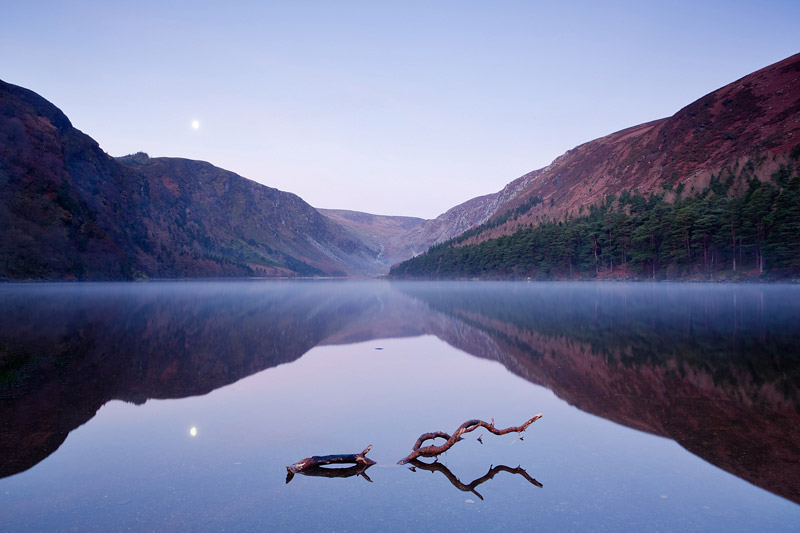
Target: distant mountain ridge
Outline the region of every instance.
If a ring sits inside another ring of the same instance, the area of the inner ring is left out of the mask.
[[[329,209],[317,209],[320,213],[346,228],[369,247],[378,250],[375,263],[369,274],[384,274],[394,264],[411,256],[400,243],[403,237],[428,221],[415,217],[377,215],[356,211]]]
[[[601,202],[606,195],[631,190],[648,193],[682,185],[686,192],[699,191],[709,184],[712,174],[720,174],[723,169],[744,165],[747,160],[762,160],[755,176],[766,180],[800,145],[800,53],[744,77],[693,102],[670,117],[627,128],[571,149],[544,168],[525,175],[510,183],[517,192],[494,213],[499,216],[520,206],[533,197],[541,197],[542,203],[486,232],[477,240],[509,234],[521,226],[545,217],[558,217],[576,213],[583,207]]]

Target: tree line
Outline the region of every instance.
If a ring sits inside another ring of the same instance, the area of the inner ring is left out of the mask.
[[[648,279],[668,279],[754,276],[787,277],[800,274],[800,175],[790,164],[781,166],[769,182],[748,176],[743,194],[731,195],[733,173],[724,182],[720,176],[712,177],[709,186],[696,195],[681,198],[682,187],[677,188],[674,202],[665,201],[666,192],[644,196],[636,192],[626,191],[617,196],[611,195],[578,216],[523,227],[513,234],[470,245],[459,245],[464,239],[459,237],[433,246],[425,253],[392,267],[390,276],[441,279],[478,277],[489,278],[575,279],[613,277]]]

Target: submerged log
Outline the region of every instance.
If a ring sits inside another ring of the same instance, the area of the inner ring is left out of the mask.
[[[376,463],[365,456],[373,446],[371,444],[361,452],[356,454],[341,454],[322,456],[314,456],[308,457],[292,465],[287,465],[287,484],[295,474],[299,473],[309,475],[328,477],[347,477],[360,474],[368,481],[372,481],[364,474],[365,470]],[[323,468],[327,465],[337,465],[340,464],[353,464],[357,466],[343,469]]]
[[[532,477],[520,466],[513,468],[503,465],[491,466],[486,474],[476,479],[469,484],[465,484],[458,479],[444,464],[436,462],[432,463],[427,463],[423,462],[418,459],[414,459],[408,462],[412,465],[411,470],[417,469],[434,472],[440,472],[459,490],[472,493],[482,500],[485,498],[476,490],[477,486],[491,479],[499,472],[507,472],[520,475],[530,483],[539,488],[543,488],[542,484]]]
[[[451,435],[440,431],[421,434],[412,449],[412,453],[398,462],[398,464],[405,464],[419,457],[436,457],[447,450],[460,440],[462,435],[473,431],[479,427],[482,427],[494,434],[499,435],[515,432],[521,435],[532,423],[542,417],[542,414],[538,414],[519,426],[515,426],[503,429],[499,429],[494,426],[494,420],[490,423],[476,419],[469,420],[465,422]],[[440,445],[431,445],[422,447],[423,443],[428,440],[436,439],[441,437],[447,441]]]

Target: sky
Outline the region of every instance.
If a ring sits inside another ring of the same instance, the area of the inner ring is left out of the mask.
[[[197,1],[74,1],[2,0],[0,27],[0,79],[38,92],[65,112],[74,126],[95,139],[113,157],[143,151],[150,155],[201,159],[269,186],[295,193],[315,207],[433,218],[467,199],[495,192],[522,174],[545,166],[572,147],[627,127],[671,115],[696,99],[751,72],[800,52],[799,1],[580,2],[510,1],[341,2]]]

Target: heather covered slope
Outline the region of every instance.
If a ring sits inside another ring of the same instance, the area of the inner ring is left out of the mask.
[[[115,159],[107,155],[94,140],[76,129],[59,109],[32,91],[0,81],[0,228],[0,279],[129,279],[137,277],[173,277],[347,275],[369,271],[377,253],[336,223],[322,215],[297,196],[270,188],[204,162],[166,158],[152,159],[142,154]]]
[[[548,167],[517,179],[525,184],[524,190],[498,210],[498,216],[529,203],[532,198],[539,197],[543,202],[487,231],[485,237],[493,237],[511,233],[521,226],[543,218],[577,214],[582,207],[600,203],[607,195],[631,191],[645,195],[681,187],[685,195],[700,191],[709,185],[712,176],[719,176],[727,169],[734,173],[736,191],[744,190],[748,176],[767,181],[800,145],[800,53],[737,80],[701,98],[680,110],[671,117],[632,127],[576,147],[555,160]],[[754,166],[751,173],[741,172],[748,161]]]

